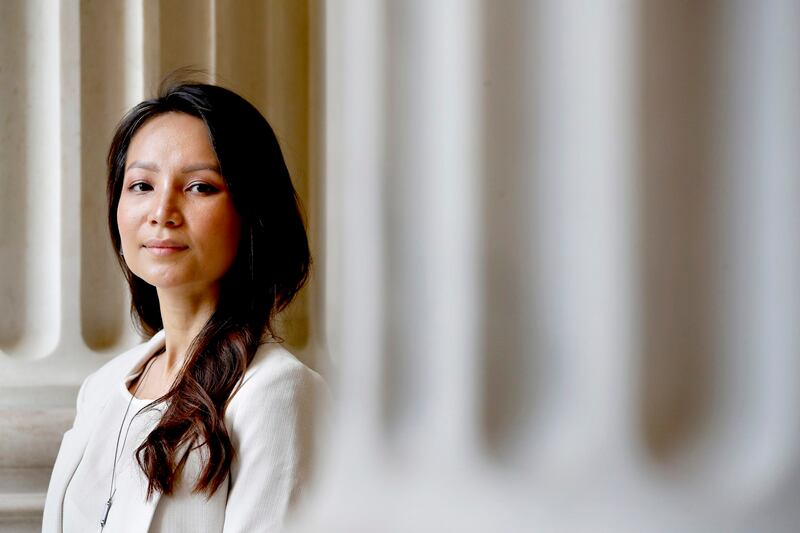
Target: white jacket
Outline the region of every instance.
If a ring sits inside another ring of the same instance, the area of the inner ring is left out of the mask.
[[[289,512],[293,508],[310,473],[313,442],[314,409],[320,400],[327,400],[329,394],[325,383],[318,374],[304,365],[278,343],[261,344],[246,372],[244,382],[229,404],[225,414],[225,422],[236,451],[230,474],[213,498],[203,505],[205,528],[196,533],[272,532],[280,530]],[[79,391],[74,426],[65,433],[51,476],[43,517],[43,533],[62,533],[62,507],[66,490],[93,434],[104,438],[111,422],[121,420],[122,413],[105,412],[109,399],[128,374],[164,345],[163,329],[149,340],[116,357],[85,379]],[[148,533],[156,509],[163,513],[174,500],[157,492],[151,499],[126,498],[115,501],[113,511],[117,517],[125,516],[124,526],[108,524],[105,531],[123,531],[133,533]],[[85,495],[103,503],[108,493]],[[113,429],[116,437],[118,422]]]

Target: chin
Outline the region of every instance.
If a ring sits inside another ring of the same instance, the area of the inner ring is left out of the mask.
[[[214,283],[207,280],[189,276],[184,277],[166,276],[149,276],[141,278],[145,281],[160,290],[175,290],[177,289],[193,293],[202,293],[209,289]]]
[[[185,285],[185,283],[180,282],[173,280],[165,280],[157,278],[147,277],[142,277],[140,276],[142,280],[150,285],[155,287],[159,289],[173,289]]]
[[[185,276],[178,275],[172,272],[144,272],[135,270],[131,267],[131,271],[138,277],[147,283],[157,288],[165,289],[176,288],[196,280],[189,279]]]

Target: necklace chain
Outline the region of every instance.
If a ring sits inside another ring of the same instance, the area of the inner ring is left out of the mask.
[[[126,408],[119,430],[115,445],[114,460],[108,499],[105,504],[103,516],[100,522],[100,531],[102,531],[107,522],[108,515],[113,502],[113,498],[116,491],[115,477],[117,461],[121,457],[133,419],[144,410],[147,406],[144,407],[131,417],[122,444],[122,450],[119,450],[119,443],[124,423],[134,398],[151,367],[155,358],[163,352],[163,348],[156,352],[146,364],[145,368],[133,392]]]

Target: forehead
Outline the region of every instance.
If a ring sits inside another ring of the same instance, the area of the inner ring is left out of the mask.
[[[211,144],[205,123],[199,118],[185,113],[169,112],[149,119],[138,129],[131,140],[126,157],[126,161],[144,160],[167,166],[203,161],[216,162],[216,155]]]

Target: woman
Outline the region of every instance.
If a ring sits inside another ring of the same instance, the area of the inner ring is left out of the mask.
[[[43,532],[254,532],[279,530],[301,493],[310,469],[312,408],[327,391],[322,379],[281,346],[273,332],[273,317],[290,303],[307,279],[311,259],[297,197],[271,126],[251,104],[229,90],[207,84],[185,83],[162,89],[158,97],[136,105],[119,124],[108,153],[108,216],[111,240],[130,288],[134,323],[149,340],[118,356],[85,379],[79,391],[74,425],[64,436],[48,489],[43,522]]]

